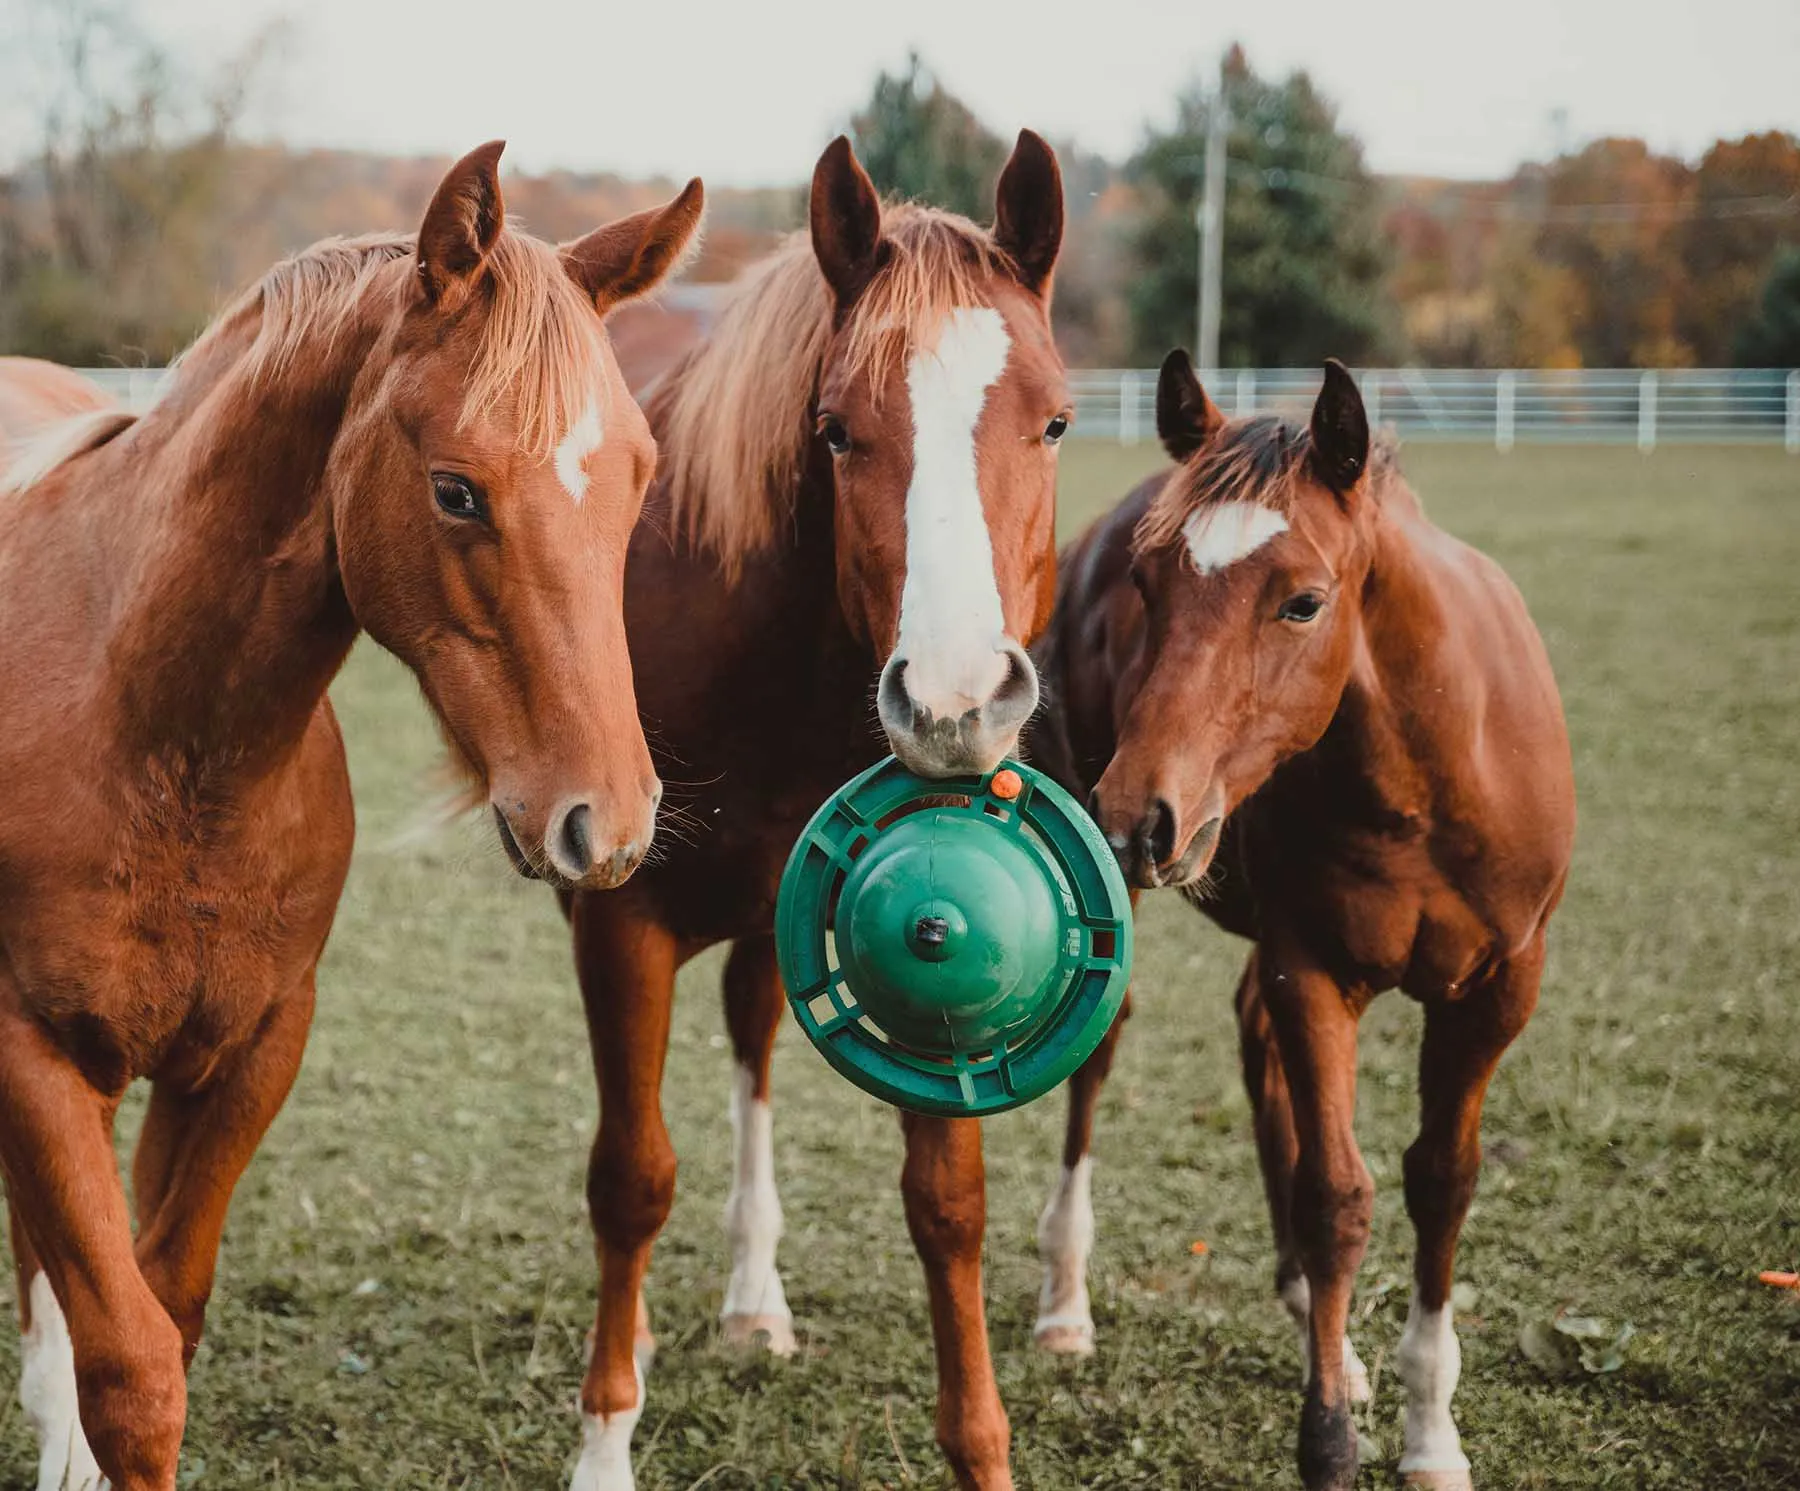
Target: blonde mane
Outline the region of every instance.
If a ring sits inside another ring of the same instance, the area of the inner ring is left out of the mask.
[[[1172,471],[1135,527],[1132,544],[1134,554],[1148,555],[1180,541],[1188,521],[1200,508],[1231,503],[1252,503],[1291,517],[1311,444],[1310,429],[1272,414],[1232,420],[1191,460]],[[1369,463],[1370,488],[1378,494],[1398,465],[1398,444],[1390,430],[1382,429],[1372,438]]]
[[[484,261],[491,293],[478,356],[465,389],[461,417],[464,423],[489,413],[511,398],[521,451],[547,460],[567,429],[610,387],[603,371],[604,332],[593,303],[563,269],[554,247],[510,227],[504,228]],[[324,240],[276,264],[208,328],[177,364],[204,346],[240,309],[260,308],[260,323],[242,367],[252,379],[280,378],[302,354],[327,355],[365,310],[365,298],[390,265],[414,256],[415,236],[390,233]]]
[[[19,443],[0,474],[0,495],[23,492],[42,480],[66,461],[106,443],[135,422],[136,414],[111,407],[78,412],[55,421]]]
[[[729,579],[736,576],[746,558],[769,547],[792,511],[813,431],[809,418],[833,329],[834,306],[806,233],[800,231],[743,274],[711,335],[671,371],[651,401],[674,528],[693,548],[711,551]],[[844,351],[852,376],[867,376],[877,385],[912,348],[931,348],[949,311],[983,304],[983,281],[997,273],[1011,273],[1010,262],[985,231],[960,216],[914,204],[888,204],[883,211],[883,234],[890,256],[852,311]]]

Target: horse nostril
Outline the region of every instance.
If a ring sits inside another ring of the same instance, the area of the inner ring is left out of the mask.
[[[1039,684],[1035,668],[1028,654],[1017,645],[1009,643],[1001,649],[1007,660],[1006,673],[989,700],[985,711],[991,723],[1009,725],[1029,717],[1036,709],[1039,698]]]
[[[908,666],[906,658],[894,657],[883,669],[878,683],[877,694],[878,713],[884,725],[891,729],[911,730],[916,728],[918,723],[915,705],[906,687],[905,676]]]
[[[1176,830],[1175,814],[1166,801],[1158,798],[1150,816],[1140,828],[1140,840],[1150,864],[1163,866],[1174,857]]]
[[[592,819],[591,809],[584,803],[571,808],[564,818],[559,831],[561,849],[567,869],[576,879],[585,874],[594,861]]]
[[[1101,802],[1097,787],[1088,794],[1086,802],[1086,809],[1088,816],[1098,824],[1101,818]]]

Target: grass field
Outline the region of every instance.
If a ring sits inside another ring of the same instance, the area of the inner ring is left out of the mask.
[[[1800,1296],[1757,1285],[1756,1271],[1800,1263],[1800,461],[1766,452],[1419,449],[1406,464],[1436,519],[1506,563],[1546,633],[1569,711],[1583,808],[1579,850],[1538,1015],[1501,1070],[1487,1108],[1490,1161],[1461,1252],[1464,1373],[1457,1412],[1482,1487],[1800,1487]],[[574,1400],[594,1284],[581,1182],[596,1106],[563,928],[549,896],[512,878],[481,828],[409,840],[437,745],[409,680],[365,646],[337,686],[359,800],[360,849],[322,978],[318,1021],[299,1086],[238,1194],[193,1392],[182,1484],[201,1487],[561,1487],[578,1437]],[[1064,1105],[1057,1097],[989,1124],[988,1304],[1022,1487],[1291,1486],[1300,1361],[1290,1327],[1270,1292],[1271,1261],[1229,1005],[1243,950],[1172,899],[1152,899],[1140,924],[1138,1006],[1101,1112],[1095,1185],[1097,1357],[1078,1364],[1033,1355],[1034,1219],[1055,1166]],[[728,1354],[717,1345],[729,1133],[716,952],[685,973],[664,1099],[682,1167],[675,1212],[654,1260],[649,1296],[662,1343],[636,1445],[642,1488],[940,1485],[926,1307],[896,1195],[901,1146],[893,1116],[851,1090],[789,1029],[777,1055],[777,1150],[788,1228],[781,1256],[804,1350],[788,1363]],[[1417,1010],[1393,995],[1365,1024],[1359,1127],[1379,1196],[1353,1331],[1377,1378],[1365,1484],[1389,1483],[1402,1403],[1392,1369],[1412,1248],[1400,1199],[1399,1157],[1412,1132]],[[1636,1327],[1618,1372],[1553,1379],[1519,1349],[1521,1328],[1565,1308]],[[1149,467],[1153,453],[1076,444],[1065,453],[1064,508],[1070,532]],[[31,1486],[34,1450],[11,1396],[0,1409],[0,1487]],[[17,1378],[11,1298],[0,1309],[0,1381]]]

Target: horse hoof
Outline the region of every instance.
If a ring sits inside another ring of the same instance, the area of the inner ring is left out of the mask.
[[[791,1316],[767,1314],[732,1314],[721,1317],[722,1338],[728,1346],[747,1348],[759,1347],[777,1356],[786,1357],[795,1354],[798,1348]]]
[[[1034,1333],[1034,1344],[1040,1350],[1049,1354],[1076,1357],[1089,1357],[1095,1353],[1094,1331],[1091,1325],[1057,1324],[1038,1328]]]
[[[1417,1470],[1405,1472],[1401,1475],[1400,1485],[1408,1491],[1473,1491],[1471,1475],[1468,1469],[1444,1469],[1440,1470]]]

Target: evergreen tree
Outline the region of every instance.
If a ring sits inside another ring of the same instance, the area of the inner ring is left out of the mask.
[[[867,104],[853,119],[850,132],[858,156],[882,195],[917,199],[984,222],[992,215],[993,189],[1007,157],[1007,144],[984,127],[966,106],[937,82],[914,52],[903,75],[880,74]]]
[[[1758,313],[1740,332],[1735,348],[1738,365],[1752,367],[1800,368],[1800,248],[1789,247],[1778,252],[1765,281]]]
[[[1220,359],[1227,366],[1311,365],[1330,355],[1353,361],[1369,361],[1392,351],[1394,314],[1385,283],[1389,255],[1381,233],[1378,188],[1364,165],[1360,143],[1337,127],[1334,108],[1301,72],[1275,84],[1256,75],[1236,46],[1226,58],[1223,83],[1230,120],[1224,230]],[[1144,214],[1131,243],[1137,271],[1129,292],[1135,358],[1153,364],[1173,345],[1190,345],[1195,334],[1198,245],[1196,209],[1201,195],[1210,94],[1197,86],[1180,99],[1175,129],[1152,137],[1129,167],[1144,196]]]

